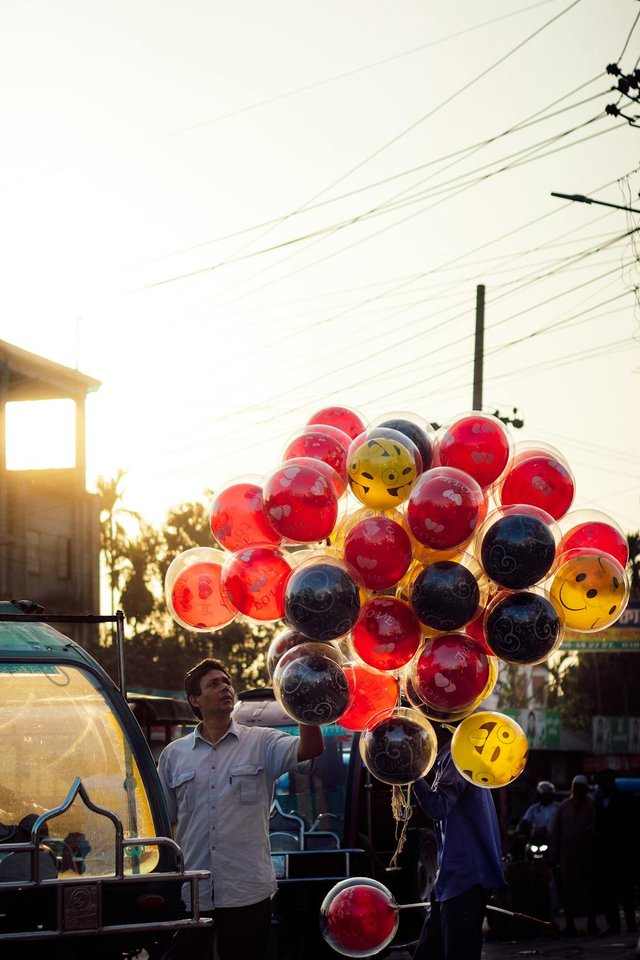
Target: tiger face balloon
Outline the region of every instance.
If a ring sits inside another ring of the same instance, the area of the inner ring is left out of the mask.
[[[380,436],[362,438],[362,442],[355,442],[350,449],[349,454],[348,472],[350,487],[356,497],[366,506],[376,509],[383,510],[397,506],[408,498],[419,472],[415,456],[408,446],[398,440]]]

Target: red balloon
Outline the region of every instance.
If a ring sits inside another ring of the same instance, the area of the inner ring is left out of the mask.
[[[350,704],[336,722],[347,729],[361,731],[372,717],[379,713],[389,717],[397,704],[398,692],[398,684],[394,677],[357,663],[350,663],[343,667],[349,687],[350,695]]]
[[[392,935],[397,922],[397,909],[383,891],[363,884],[349,887],[336,894],[327,911],[327,931],[337,950],[353,952],[357,955],[369,951],[373,954]]]
[[[411,677],[414,690],[424,702],[444,711],[460,709],[473,702],[485,688],[489,679],[490,666],[488,656],[477,642],[464,634],[441,634],[426,642],[413,664]]]
[[[269,524],[264,510],[262,488],[256,483],[243,481],[230,484],[222,489],[214,498],[210,514],[210,525],[214,537],[224,549],[232,552],[242,547],[259,543],[279,545],[283,537]]]
[[[222,584],[233,604],[246,616],[258,621],[267,622],[284,618],[284,600],[285,588],[291,572],[291,568],[282,553],[275,548],[265,545],[259,545],[239,550],[227,557],[222,567]]]
[[[624,535],[610,525],[600,521],[591,521],[577,525],[570,529],[562,539],[558,551],[558,556],[572,549],[589,550],[597,550],[608,554],[618,560],[622,566],[626,567],[629,555],[628,545]]]
[[[384,590],[398,583],[406,573],[412,561],[412,548],[410,538],[400,524],[383,515],[366,518],[358,522],[347,534],[344,544],[344,559],[358,571],[365,586],[371,590]]]
[[[308,456],[306,457],[291,457],[285,461],[286,466],[305,466],[314,469],[322,474],[328,481],[334,489],[338,500],[346,492],[347,486],[347,481],[329,464],[321,460]]]
[[[187,624],[199,629],[210,629],[214,630],[231,622],[237,612],[221,585],[221,564],[202,562],[187,566],[177,577],[171,590],[171,602],[178,617]]]
[[[508,465],[511,454],[512,445],[505,427],[496,417],[480,414],[470,414],[458,419],[444,430],[437,443],[437,452],[438,462],[443,466],[453,467],[464,471],[474,478],[483,489],[492,485],[500,476]]]
[[[306,457],[316,459],[329,465],[343,478],[346,488],[347,478],[347,452],[352,439],[340,429],[327,425],[308,425],[293,439],[289,443],[282,458],[283,462],[299,457]]]
[[[481,646],[485,653],[492,655],[490,650],[486,642],[484,627],[484,619],[486,607],[484,607],[475,619],[468,623],[464,627],[464,632]]]
[[[348,408],[339,406],[325,407],[316,413],[308,420],[308,424],[322,424],[336,427],[345,433],[353,440],[365,430],[365,425],[359,416],[353,411]]]
[[[367,664],[381,671],[398,669],[408,663],[417,651],[421,637],[421,628],[417,617],[408,603],[395,597],[375,596],[366,601],[359,620],[352,632],[353,647],[358,656]]]
[[[274,530],[287,540],[302,543],[311,543],[328,538],[335,525],[338,512],[337,496],[334,488],[319,469],[305,464],[295,463],[285,463],[271,474],[264,485],[264,504],[267,517]]]
[[[573,501],[575,490],[574,479],[567,465],[550,454],[543,452],[537,453],[533,452],[522,459],[518,458],[502,482],[499,498],[501,505],[528,504],[540,507],[556,519],[560,519],[569,509]]]
[[[467,544],[486,515],[486,499],[477,481],[463,471],[446,467],[436,467],[425,472],[418,479],[408,499],[406,516],[412,535],[423,545],[434,550],[446,550]]]

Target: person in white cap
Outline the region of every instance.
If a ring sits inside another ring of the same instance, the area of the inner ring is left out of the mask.
[[[596,850],[594,801],[589,794],[589,784],[585,775],[578,775],[573,778],[570,797],[561,803],[555,821],[552,840],[551,861],[559,872],[561,897],[565,919],[564,936],[575,936],[578,932],[575,923],[576,917],[587,914],[587,933],[594,935],[599,932],[596,919]]]

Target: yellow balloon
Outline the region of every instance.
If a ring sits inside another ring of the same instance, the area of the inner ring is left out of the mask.
[[[451,746],[452,759],[459,773],[476,786],[491,788],[502,787],[514,780],[525,767],[528,750],[527,738],[519,724],[506,715],[491,711],[483,711],[469,715],[460,723],[452,737]]]
[[[356,446],[350,447],[348,470],[350,487],[354,494],[365,506],[380,510],[396,507],[408,498],[417,477],[416,459],[408,447],[395,439],[380,436],[366,437]]]
[[[585,632],[596,632],[606,628],[618,619],[626,606],[629,594],[629,587],[626,573],[620,563],[608,554],[593,552],[571,556],[560,565],[551,583],[550,593],[557,602],[567,628]]]

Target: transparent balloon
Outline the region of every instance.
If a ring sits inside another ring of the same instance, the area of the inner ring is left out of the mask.
[[[293,572],[287,584],[284,604],[286,619],[291,626],[312,640],[333,640],[345,635],[354,627],[359,618],[364,597],[364,588],[355,571],[338,558],[328,556],[321,559],[311,558],[303,562]]]
[[[494,485],[507,469],[513,455],[513,442],[505,425],[496,416],[475,412],[460,415],[441,427],[436,436],[436,461],[439,465],[451,467],[462,470],[474,478],[484,490]]]
[[[555,559],[559,531],[553,518],[538,508],[526,505],[515,505],[501,508],[492,512],[487,518],[478,536],[477,554],[487,576],[500,586],[513,590],[526,589],[543,580],[549,572]]]
[[[440,634],[425,642],[412,660],[410,673],[412,688],[423,703],[442,712],[458,711],[477,701],[479,696],[484,696],[490,676],[490,658],[480,644],[463,633]]]
[[[421,640],[421,631],[419,621],[408,603],[394,597],[382,596],[373,596],[366,601],[362,609],[362,615],[352,631],[352,648],[358,658],[368,665],[382,671],[394,671],[408,663],[416,652]]]
[[[422,472],[428,469],[432,466],[435,431],[426,419],[414,413],[402,412],[396,412],[381,416],[372,421],[371,426],[396,430],[409,438],[416,446],[421,456],[422,464]]]
[[[297,646],[308,641],[301,633],[289,628],[287,628],[277,633],[268,648],[266,662],[268,672],[270,677],[272,677],[276,666],[281,657],[290,650]]]
[[[304,642],[295,644],[288,650],[283,653],[275,665],[272,676],[272,684],[276,695],[278,690],[282,674],[287,665],[296,659],[303,657],[319,656],[331,659],[336,663],[341,666],[346,664],[346,657],[336,644],[328,642],[314,642],[303,638]]]
[[[269,523],[287,541],[298,543],[315,543],[328,537],[334,527],[338,512],[337,496],[334,487],[323,474],[322,468],[327,466],[320,462],[305,458],[303,463],[298,460],[284,463],[267,477],[263,488],[264,507]]]
[[[486,515],[487,504],[486,497],[477,481],[463,471],[447,467],[435,467],[420,475],[410,494],[406,509],[406,519],[412,536],[427,549],[447,551],[468,544]]]
[[[353,439],[365,430],[365,422],[356,411],[350,408],[342,406],[329,406],[323,408],[312,415],[307,422],[308,425],[317,424],[323,424],[336,427]]]
[[[353,877],[337,883],[325,896],[320,909],[320,924],[323,937],[333,950],[347,957],[368,957],[378,953],[392,941],[397,931],[399,923],[398,905],[389,890],[378,881],[363,877]]]
[[[456,768],[467,780],[477,786],[493,789],[504,786],[516,779],[524,770],[528,752],[527,736],[517,722],[508,716],[494,711],[479,711],[472,714],[460,722],[453,735],[451,743],[451,755]]]
[[[337,472],[345,489],[347,482],[347,453],[352,438],[338,428],[327,425],[317,424],[305,426],[294,434],[287,442],[281,458],[282,462],[297,458],[313,458],[325,463]]]
[[[412,561],[412,548],[410,539],[401,522],[385,515],[380,514],[363,518],[351,525],[344,540],[344,559],[357,570],[366,588],[372,590],[383,590],[388,589],[398,583],[406,573]]]
[[[392,676],[356,662],[351,662],[343,666],[349,687],[351,697],[349,705],[345,711],[338,719],[338,723],[345,728],[358,731],[363,729],[374,715],[391,715],[398,702],[398,681]]]
[[[600,511],[584,509],[567,513],[560,522],[561,538],[557,553],[561,555],[573,549],[597,550],[610,555],[625,568],[629,558],[629,550],[626,537],[620,525],[610,516]]]
[[[351,444],[348,455],[348,477],[351,490],[358,500],[366,506],[382,510],[397,507],[407,499],[418,476],[422,471],[422,460],[417,447],[408,437],[397,431],[375,426],[359,436]]]
[[[561,645],[564,633],[563,621],[558,606],[546,592],[537,589],[499,595],[489,604],[485,613],[484,626],[485,642],[493,655],[508,663],[530,666],[543,662]]]
[[[451,632],[459,629],[476,617],[486,595],[486,586],[481,569],[475,558],[467,557],[465,562],[450,560],[441,560],[424,567],[414,578],[410,598],[412,607],[421,623],[433,630]]]
[[[401,681],[403,695],[413,709],[431,721],[442,723],[456,723],[468,716],[481,706],[483,702],[491,693],[496,685],[498,674],[498,663],[495,657],[489,656],[489,676],[485,687],[475,700],[466,706],[455,710],[448,710],[440,709],[422,700],[413,687],[410,671],[406,671]]]
[[[527,504],[539,507],[558,520],[570,509],[575,493],[575,479],[567,462],[557,455],[541,450],[534,450],[518,453],[509,469],[502,479],[495,493],[497,501],[503,505]]]
[[[261,543],[280,545],[282,538],[269,523],[264,508],[261,478],[250,476],[236,479],[222,487],[213,498],[209,514],[209,520],[212,533],[217,542],[227,551],[232,552],[240,548]]]
[[[230,624],[236,616],[238,609],[229,596],[221,581],[223,563],[226,555],[221,551],[214,548],[196,547],[183,552],[172,560],[165,577],[165,601],[170,614],[177,623],[195,632],[209,632]]]
[[[225,557],[222,569],[222,585],[231,600],[240,612],[251,619],[263,622],[269,622],[282,619],[284,615],[285,588],[292,570],[284,554],[274,546],[260,545],[240,549]]]
[[[348,682],[343,668],[333,657],[325,654],[311,653],[302,654],[294,648],[287,656],[282,658],[274,674],[274,694],[283,708],[297,723],[319,725],[335,722],[348,706],[351,696]]]
[[[437,751],[437,741],[434,729],[430,721],[416,711],[405,707],[397,707],[390,716],[373,716],[362,732],[359,745],[363,762],[372,775],[382,782],[398,785],[404,785],[415,782],[425,776],[435,762]]]
[[[621,564],[610,555],[594,549],[584,550],[578,549],[568,551],[558,558],[558,562],[550,581],[550,593],[559,610],[567,629],[583,633],[594,633],[605,629],[617,621],[627,606],[630,593],[629,577]]]

